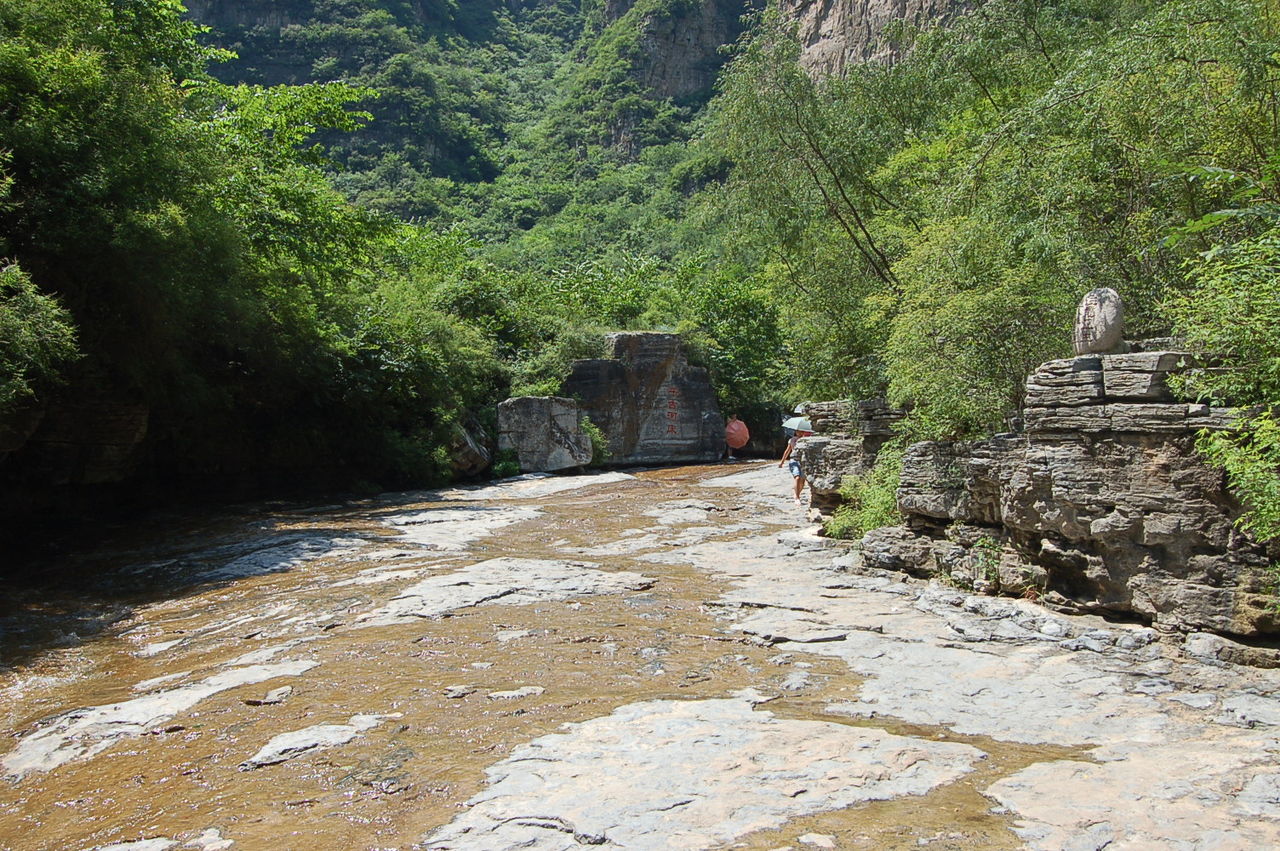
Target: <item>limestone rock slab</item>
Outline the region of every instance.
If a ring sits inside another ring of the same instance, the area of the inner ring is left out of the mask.
[[[947,574],[956,579],[956,567],[970,566],[971,586],[1013,593],[1031,592],[1063,610],[1122,612],[1180,630],[1211,630],[1242,636],[1280,631],[1280,619],[1267,607],[1262,577],[1268,558],[1266,548],[1239,532],[1234,524],[1240,510],[1221,471],[1208,467],[1196,452],[1187,417],[1191,404],[1111,402],[1027,410],[1028,434],[970,442],[928,442],[911,445],[905,453],[897,500],[907,522],[901,527],[874,532],[862,541],[866,565],[924,575]],[[1069,374],[1066,364],[1109,360],[1170,366],[1166,352],[1060,360],[1041,372]]]
[[[992,785],[984,792],[1011,811],[1018,824],[1014,830],[1030,848],[1098,849],[1136,847],[1178,849],[1248,849],[1280,846],[1280,771],[1276,767],[1276,747],[1260,748],[1256,737],[1226,735],[1210,741],[1120,745],[1099,750],[1100,763],[1063,761],[1036,764]]]
[[[238,686],[257,683],[283,676],[298,676],[317,664],[309,661],[287,661],[275,664],[249,666],[222,671],[194,684],[117,703],[74,710],[57,717],[46,725],[20,739],[17,747],[0,760],[6,775],[18,779],[32,773],[49,771],[72,760],[92,756],[103,751],[121,739],[140,735],[215,694]]]
[[[305,728],[280,734],[272,738],[256,753],[240,764],[241,770],[250,770],[287,761],[313,751],[332,748],[348,743],[362,733],[376,727],[389,718],[401,717],[399,713],[388,715],[362,714],[353,715],[345,724],[315,725]]]
[[[1076,354],[1105,353],[1119,350],[1123,345],[1124,319],[1124,304],[1118,293],[1110,288],[1096,288],[1087,293],[1082,299],[1078,307],[1073,334],[1073,346]]]
[[[709,848],[803,815],[839,809],[861,802],[921,794],[962,777],[984,754],[968,745],[899,737],[880,730],[824,722],[783,720],[752,708],[753,698],[746,695],[728,699],[693,701],[650,701],[621,707],[608,716],[565,726],[565,732],[534,739],[488,770],[489,788],[471,800],[468,811],[426,838],[424,849],[489,849],[494,848],[577,849],[586,844],[633,848]]]
[[[384,515],[380,518],[384,524],[397,530],[403,536],[396,543],[410,543],[430,550],[461,551],[474,541],[484,537],[501,528],[535,518],[541,513],[536,508],[514,507],[467,506],[438,508],[421,511],[398,512]]]
[[[421,618],[438,618],[460,609],[489,604],[526,605],[542,601],[570,599],[581,596],[616,593],[652,587],[653,580],[637,573],[625,571],[604,571],[589,563],[515,558],[497,558],[471,565],[461,570],[429,577],[405,589],[384,606],[359,618],[359,625],[372,626],[409,622]]]
[[[1168,351],[1163,352],[1155,351],[1102,356],[1102,368],[1106,396],[1110,399],[1132,401],[1167,403],[1175,400],[1166,380],[1170,374],[1189,363],[1192,358],[1185,353]]]
[[[682,341],[676,334],[629,332],[607,336],[608,358],[576,361],[560,390],[562,395],[580,400],[581,409],[603,432],[609,445],[606,463],[617,466],[647,464],[714,461],[724,451],[723,422],[707,370],[689,365]]]

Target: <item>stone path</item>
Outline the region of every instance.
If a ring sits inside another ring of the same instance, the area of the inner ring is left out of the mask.
[[[423,848],[820,848],[1247,849],[1280,846],[1280,674],[1219,662],[1209,636],[1165,636],[1145,627],[1056,615],[1028,601],[985,598],[863,569],[855,553],[806,532],[782,470],[761,464],[583,477],[530,477],[493,485],[229,519],[214,531],[122,548],[109,566],[135,588],[166,582],[165,591],[98,603],[116,621],[103,632],[24,648],[24,661],[1,670],[0,847],[29,849]]]

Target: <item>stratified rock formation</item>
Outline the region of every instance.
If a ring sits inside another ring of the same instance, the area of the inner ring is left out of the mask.
[[[1231,428],[1233,411],[1174,401],[1166,382],[1170,373],[1191,363],[1191,355],[1178,351],[1139,351],[1127,354],[1082,356],[1045,363],[1026,383],[1025,433],[966,443],[919,442],[908,449],[897,498],[906,525],[873,531],[862,542],[865,565],[949,577],[959,585],[985,591],[1032,595],[1061,610],[1110,612],[1173,628],[1253,636],[1280,631],[1280,619],[1270,605],[1266,567],[1276,555],[1234,528],[1240,509],[1229,493],[1222,473],[1205,465],[1194,451],[1197,430]]]
[[[926,25],[935,21],[942,21],[973,4],[964,0],[780,0],[779,7],[784,16],[795,21],[802,46],[801,63],[811,74],[841,76],[848,66],[868,61],[892,59],[895,54],[892,45],[881,36],[888,24],[901,20],[912,25]]]
[[[459,425],[454,428],[453,438],[450,444],[450,463],[453,474],[460,478],[477,476],[489,468],[492,461],[490,447],[486,445],[489,439],[483,428],[475,423],[469,423],[465,426]]]
[[[19,491],[30,485],[59,487],[110,484],[125,481],[134,473],[139,461],[139,448],[148,433],[150,422],[150,406],[113,389],[105,378],[94,375],[85,377],[73,385],[75,392],[61,392],[45,405],[29,407],[0,425],[0,461],[6,462],[6,477],[18,498],[13,503],[20,507],[23,503]]]
[[[592,455],[590,436],[581,428],[581,413],[577,404],[571,399],[552,397],[516,397],[504,401],[498,405],[498,446],[500,451],[514,450],[518,456],[521,470],[525,472],[547,472],[583,466],[590,462]]]
[[[811,489],[811,506],[823,514],[830,514],[840,503],[839,488],[844,477],[863,475],[871,469],[882,445],[893,436],[893,427],[904,415],[903,411],[890,408],[883,399],[854,402],[842,401],[810,403],[805,407],[805,413],[813,426],[816,435],[798,440],[794,455],[799,462]]]
[[[673,334],[640,332],[610,334],[607,338],[608,358],[577,361],[560,389],[561,395],[578,400],[584,414],[605,433],[608,450],[606,463],[617,466],[628,465],[715,461],[724,451],[723,422],[706,368],[690,366],[679,337]]]

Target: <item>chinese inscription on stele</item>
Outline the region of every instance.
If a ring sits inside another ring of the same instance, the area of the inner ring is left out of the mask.
[[[664,438],[668,440],[679,440],[681,435],[680,426],[681,407],[680,402],[680,394],[678,388],[673,385],[668,385],[659,397],[660,412],[665,415],[661,421],[665,423]]]

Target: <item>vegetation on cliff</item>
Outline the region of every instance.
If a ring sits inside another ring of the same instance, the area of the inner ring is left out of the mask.
[[[840,80],[806,75],[792,26],[773,11],[753,16],[716,89],[669,98],[641,81],[645,29],[701,8],[684,0],[646,0],[616,7],[572,0],[467,3],[301,0],[270,7],[279,25],[255,25],[254,8],[192,1],[217,32],[202,35],[175,0],[0,0],[0,168],[8,192],[1,198],[0,415],[23,399],[48,400],[58,381],[93,383],[152,408],[151,469],[193,475],[326,469],[332,481],[421,482],[444,476],[454,433],[508,391],[553,391],[571,358],[592,353],[601,329],[679,329],[713,371],[725,404],[745,413],[806,398],[887,396],[912,408],[906,438],[967,436],[1002,426],[1018,409],[1022,378],[1037,362],[1067,353],[1070,317],[1080,294],[1098,285],[1118,288],[1130,307],[1131,335],[1179,333],[1233,368],[1201,375],[1192,392],[1261,408],[1241,437],[1206,442],[1205,450],[1242,482],[1259,534],[1274,534],[1278,333],[1274,296],[1280,16],[1275,0],[987,0],[946,28],[895,31],[903,59],[853,68]]]
[[[788,314],[797,396],[862,397],[885,391],[893,404],[912,406],[907,433],[913,437],[961,437],[999,429],[1019,407],[1023,379],[1038,362],[1069,354],[1070,319],[1080,295],[1099,285],[1118,288],[1128,304],[1130,337],[1177,334],[1224,359],[1229,371],[1205,373],[1194,390],[1211,397],[1264,406],[1239,437],[1206,438],[1208,457],[1231,472],[1254,509],[1250,526],[1264,537],[1275,535],[1280,498],[1272,415],[1280,400],[1274,381],[1280,357],[1274,262],[1275,167],[1280,158],[1279,84],[1273,72],[1280,47],[1280,6],[1260,0],[1177,0],[1163,3],[991,0],[945,29],[899,33],[909,53],[900,63],[852,68],[844,79],[812,79],[796,67],[798,49],[787,21],[768,14],[741,46],[722,83],[713,139],[734,163],[725,191],[737,246],[751,246],[765,261],[758,268]]]

